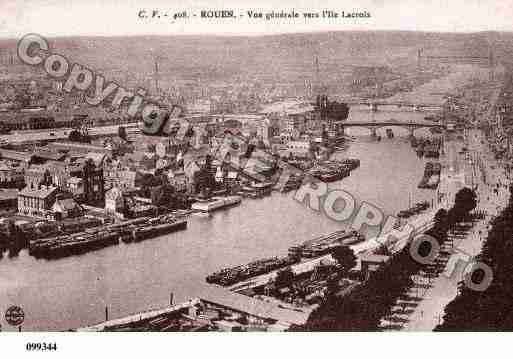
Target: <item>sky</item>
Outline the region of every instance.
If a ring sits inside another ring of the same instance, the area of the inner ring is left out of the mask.
[[[513,0],[308,0],[171,0],[0,0],[0,38],[18,38],[28,33],[36,33],[46,36],[111,36],[134,35],[179,35],[186,34],[253,35],[298,32],[354,30],[400,30],[446,32],[509,31],[513,31]],[[368,12],[372,17],[355,19],[316,19],[304,20],[302,12],[318,12],[324,9],[349,12]],[[302,16],[297,20],[276,20],[250,19],[245,12],[253,10],[264,12],[274,12],[294,10]],[[234,10],[236,15],[245,15],[236,19],[200,19],[200,10]],[[149,15],[156,9],[162,18],[144,19],[137,16],[142,9]],[[186,11],[190,17],[186,19],[169,20],[173,14]]]

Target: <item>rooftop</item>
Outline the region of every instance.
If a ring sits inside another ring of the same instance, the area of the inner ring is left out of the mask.
[[[27,162],[31,160],[33,156],[31,153],[1,149],[0,150],[0,154],[1,158],[2,158],[19,161],[25,161]]]
[[[54,142],[48,144],[47,147],[51,149],[64,150],[70,150],[68,151],[76,150],[88,152],[92,152],[107,153],[110,151],[103,146],[93,145],[85,143],[67,142]]]
[[[206,302],[222,306],[228,308],[260,318],[274,320],[281,323],[300,325],[304,324],[307,320],[310,313],[283,308],[275,303],[266,302],[226,290],[226,289],[214,286],[203,287],[199,296],[200,300]]]
[[[55,187],[47,187],[49,188],[44,188],[36,190],[32,190],[27,188],[23,189],[20,193],[21,196],[32,197],[34,197],[44,199],[46,198],[56,191],[58,189]]]
[[[369,262],[374,263],[385,263],[389,261],[391,257],[390,256],[374,254],[370,253],[371,254],[362,254],[360,257],[361,261]]]
[[[75,201],[75,200],[71,198],[68,198],[64,199],[59,199],[55,202],[54,206],[58,206],[62,209],[66,211],[72,210],[79,206]]]
[[[63,160],[66,156],[65,154],[59,153],[52,151],[41,149],[39,149],[33,153],[34,156],[48,160],[59,161]]]
[[[0,192],[0,200],[7,200],[16,199],[18,195],[19,191],[16,189],[1,189]]]

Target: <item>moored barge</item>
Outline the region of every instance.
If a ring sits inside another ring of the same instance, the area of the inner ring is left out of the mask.
[[[230,196],[226,197],[214,197],[213,199],[204,201],[199,201],[192,204],[191,208],[198,211],[205,212],[210,212],[224,208],[240,204],[241,200],[241,196]]]

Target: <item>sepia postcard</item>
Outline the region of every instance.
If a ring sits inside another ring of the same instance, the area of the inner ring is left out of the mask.
[[[113,338],[126,345],[156,339],[170,346],[183,332],[231,332],[220,336],[181,335],[198,356],[212,355],[211,350],[245,352],[251,347],[265,349],[265,338],[295,338],[294,349],[310,343],[303,355],[335,355],[339,351],[318,351],[305,333],[322,332],[319,338],[337,338],[349,346],[357,332],[380,332],[374,336],[386,340],[395,332],[513,332],[513,143],[513,3],[509,0],[376,0],[342,1],[290,0],[274,1],[130,0],[0,0],[0,24],[0,349],[8,341],[19,341],[12,353],[59,352],[74,338]],[[73,352],[87,352],[93,344],[73,344]],[[120,332],[152,332],[144,336]]]

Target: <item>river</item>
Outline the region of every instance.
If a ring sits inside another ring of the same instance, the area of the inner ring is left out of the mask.
[[[21,306],[27,316],[22,330],[62,330],[95,323],[105,319],[105,306],[111,319],[135,312],[167,305],[172,291],[176,302],[190,298],[202,286],[206,275],[223,267],[239,264],[263,257],[286,254],[288,247],[315,236],[341,229],[341,225],[293,200],[293,194],[274,193],[270,196],[260,199],[245,199],[241,205],[206,216],[191,216],[187,230],[133,244],[122,244],[78,256],[55,260],[34,259],[24,250],[15,258],[4,257],[0,262],[0,313],[13,304]],[[379,133],[384,138],[381,142],[371,139],[367,129],[352,128],[348,133],[358,137],[343,151],[335,153],[334,157],[352,157],[361,159],[361,166],[347,178],[329,185],[333,188],[343,188],[357,198],[376,205],[391,214],[408,207],[409,201],[432,200],[434,191],[416,189],[426,160],[418,158],[406,138],[406,130],[394,127],[395,138],[387,139],[382,128]],[[349,119],[410,119],[415,116],[423,118],[426,114],[401,111],[372,112],[356,108],[351,110]],[[419,130],[418,135],[428,136],[427,131]],[[3,329],[9,329],[6,323],[2,322]]]

